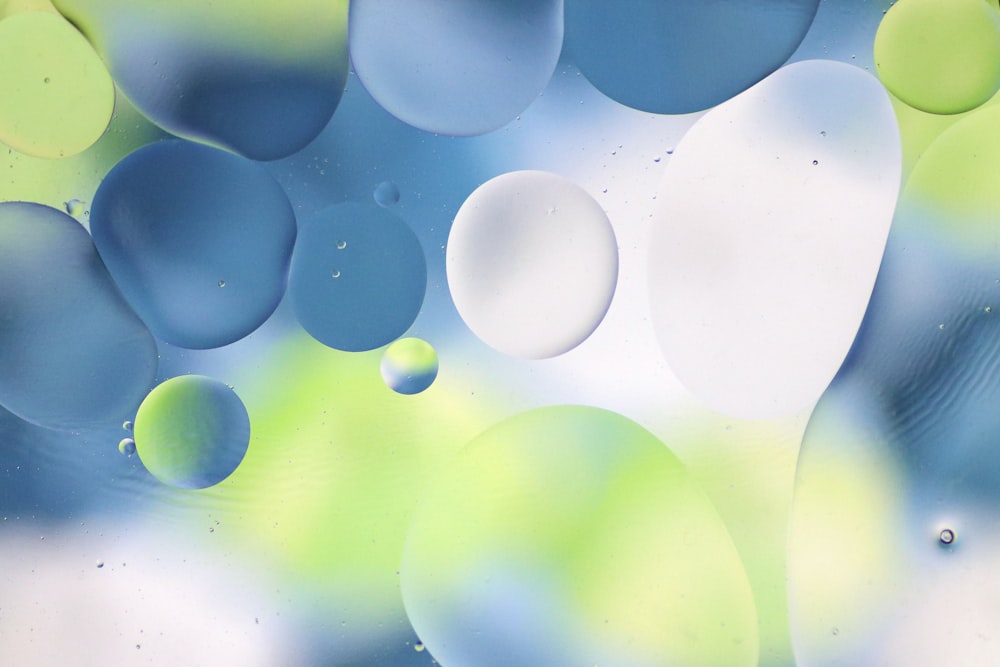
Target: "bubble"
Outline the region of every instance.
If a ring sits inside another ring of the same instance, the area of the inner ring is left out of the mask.
[[[681,382],[698,398],[723,414],[759,418],[790,414],[818,400],[848,352],[867,305],[894,210],[901,172],[899,131],[888,96],[875,78],[848,64],[815,60],[791,64],[740,96],[708,112],[691,127],[664,171],[649,244],[648,274],[652,321],[663,355]],[[815,159],[824,165],[823,171],[807,166]]]
[[[381,206],[389,208],[399,202],[400,196],[399,190],[395,183],[388,181],[384,181],[375,188],[373,195],[376,202]]]
[[[370,201],[340,204],[320,211],[302,227],[293,255],[288,288],[294,311],[304,330],[323,344],[336,349],[353,352],[374,349],[395,340],[414,322],[423,302],[427,278],[426,262],[418,238],[404,221]],[[351,247],[349,251],[339,252],[335,249],[340,241]]]
[[[607,411],[582,407],[549,407],[522,413],[504,421],[474,439],[426,485],[405,543],[400,581],[407,615],[425,647],[443,666],[613,664],[757,665],[758,655],[757,620],[750,589],[738,555],[718,514],[672,453],[657,438],[629,420]]]
[[[945,528],[941,530],[939,534],[939,540],[942,545],[951,545],[955,540],[955,533],[950,529]]]
[[[226,479],[242,461],[248,446],[250,435],[250,420],[242,401],[230,387],[212,378],[196,375],[185,375],[172,378],[157,386],[145,399],[140,407],[135,419],[135,444],[140,460],[149,472],[163,483],[181,488],[198,489],[209,487]]]
[[[884,85],[906,104],[929,113],[952,114],[970,110],[984,103],[1000,89],[1000,11],[997,4],[978,0],[952,0],[942,3],[935,0],[901,0],[886,13],[875,37],[874,53],[877,72]]]
[[[123,294],[158,338],[177,346],[197,349],[219,347],[243,338],[265,321],[282,299],[296,228],[294,213],[282,189],[262,166],[226,152],[179,140],[167,140],[141,148],[121,160],[102,182],[95,195],[90,218],[94,241]]]
[[[22,153],[38,157],[53,158],[75,155],[95,143],[109,125],[114,105],[114,87],[110,75],[98,56],[80,33],[58,14],[45,12],[26,12],[4,18],[0,23],[0,81],[4,82],[5,94],[0,97],[0,141]]]
[[[522,171],[503,174],[481,185],[467,198],[457,214],[449,235],[446,255],[448,284],[457,310],[470,329],[487,344],[510,356],[531,359],[553,357],[576,347],[594,331],[609,308],[617,280],[618,265],[617,244],[612,226],[600,205],[577,185],[555,174],[537,171]]]
[[[289,155],[308,145],[328,123],[341,98],[348,72],[347,31],[348,0],[292,0],[280,3],[247,3],[240,0],[220,0],[209,3],[186,0],[164,4],[156,0],[56,0],[52,3],[88,36],[108,66],[121,90],[143,115],[171,134],[225,148],[257,160],[271,160]]]
[[[74,217],[83,214],[85,207],[84,202],[78,199],[72,199],[64,203],[66,213]]]
[[[346,241],[341,240],[336,243],[336,247],[338,250],[342,250],[346,249],[347,245]]]
[[[737,95],[779,68],[792,54],[807,33],[820,0],[784,0],[780,9],[768,3],[733,3],[726,0],[675,0],[671,2],[650,2],[646,0],[566,0],[566,54],[596,88],[615,101],[635,109],[662,114],[682,114],[707,109]]]
[[[427,131],[449,135],[477,135],[492,131],[511,121],[542,92],[553,73],[562,47],[563,25],[561,0],[518,0],[503,2],[492,0],[431,0],[418,4],[405,0],[355,0],[350,7],[350,50],[353,67],[367,90],[384,109],[404,122]]]
[[[122,423],[122,429],[128,431],[132,431],[133,429],[133,422],[129,420],[127,420]]]
[[[438,372],[438,360],[436,352],[430,344],[418,338],[404,338],[393,343],[386,349],[381,362],[381,375],[386,385],[398,393],[408,395],[420,393],[427,389],[435,380]]]
[[[95,564],[96,568],[101,569],[104,567],[104,561],[102,560],[97,560]]]
[[[130,456],[135,453],[136,449],[135,441],[131,438],[123,438],[118,445],[118,449],[121,454],[128,456]]]
[[[156,345],[150,333],[119,294],[84,227],[63,212],[36,203],[0,202],[0,323],[0,404],[19,418],[50,428],[70,430],[113,423],[134,410],[153,382],[157,366]]]

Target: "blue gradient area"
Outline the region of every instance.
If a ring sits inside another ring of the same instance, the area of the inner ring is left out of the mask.
[[[25,420],[48,428],[72,430],[120,422],[132,413],[154,381],[157,365],[155,340],[117,290],[84,228],[64,213],[38,204],[14,202],[0,204],[0,405]]]
[[[569,59],[575,63],[596,88],[617,102],[639,110],[664,114],[683,114],[704,110],[731,98],[772,73],[788,59],[806,35],[820,0],[765,0],[758,2],[734,2],[730,0],[617,0],[565,0],[565,48]]]
[[[426,260],[416,235],[403,220],[369,200],[363,203],[351,202],[330,207],[318,213],[303,226],[296,244],[290,272],[289,293],[297,319],[308,333],[326,346],[345,351],[365,351],[385,345],[403,334],[415,320],[423,302],[427,281]]]
[[[227,345],[251,333],[270,316],[283,296],[289,260],[296,235],[296,220],[289,201],[279,185],[261,165],[220,150],[179,140],[169,140],[147,146],[127,156],[112,169],[95,194],[90,221],[94,242],[125,297],[158,338],[180,347],[203,349]]]
[[[563,0],[427,0],[421,3],[410,0],[353,0],[349,15],[351,61],[361,81],[379,104],[402,121],[426,131],[455,136],[472,136],[495,130],[512,120],[543,91],[555,68],[562,45],[563,31]]]

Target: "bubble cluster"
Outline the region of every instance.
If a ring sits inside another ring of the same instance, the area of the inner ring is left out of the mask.
[[[121,297],[85,230],[74,219],[55,209],[32,203],[0,202],[0,405],[23,419],[45,427],[70,430],[118,421],[120,415],[134,410],[151,385],[157,368],[156,345],[148,330]]]
[[[229,344],[251,333],[270,316],[283,296],[291,253],[296,235],[296,221],[291,206],[280,186],[262,166],[213,148],[179,140],[167,140],[141,148],[120,161],[101,183],[92,203],[90,222],[95,244],[127,300],[159,339],[186,348],[212,348]]]
[[[733,3],[726,0],[673,0],[669,2],[650,2],[646,0],[566,0],[566,49],[569,57],[597,89],[617,102],[636,109],[663,114],[682,114],[707,109],[732,97],[771,74],[789,58],[806,35],[820,0],[785,0],[779,9],[771,3]]]
[[[456,216],[448,238],[446,263],[449,288],[457,310],[470,329],[487,344],[510,356],[531,359],[553,357],[575,348],[596,329],[610,306],[618,278],[618,257],[615,233],[603,209],[586,191],[559,175],[538,171],[520,171],[500,175],[481,185],[466,199]]]
[[[85,38],[63,18],[56,14],[44,12],[24,12],[0,19],[0,78],[6,90],[0,97],[0,141],[20,152],[39,157],[56,158],[74,155],[93,145],[107,128],[114,106],[114,84],[106,68]]]
[[[88,36],[110,69],[118,86],[143,115],[172,134],[226,148],[256,160],[270,160],[293,154],[314,139],[326,125],[341,99],[348,72],[347,35],[347,0],[291,0],[280,3],[246,3],[239,0],[221,0],[209,3],[192,0],[179,0],[166,5],[154,0],[54,0],[53,4]]]
[[[450,135],[476,135],[494,130],[511,121],[541,93],[553,73],[563,43],[562,0],[430,0],[418,4],[405,0],[354,0],[350,13],[350,49],[353,66],[368,92],[388,112],[412,126],[432,132]]]
[[[151,474],[165,484],[186,489],[202,489],[219,483],[231,475],[243,459],[248,447],[251,427],[248,414],[241,400],[230,387],[212,378],[196,375],[186,375],[172,378],[158,385],[143,401],[136,416],[134,431],[134,446],[142,463]]]
[[[427,280],[426,261],[419,240],[403,220],[370,201],[336,205],[319,212],[303,225],[293,254],[288,290],[297,319],[309,334],[327,346],[344,351],[363,351],[381,347],[402,335],[414,321],[423,303]]]
[[[708,112],[687,132],[668,165],[660,188],[649,246],[649,294],[653,323],[664,356],[681,382],[700,399],[721,412],[746,417],[770,417],[789,414],[817,400],[847,354],[866,307],[891,219],[900,181],[900,139],[889,98],[874,77],[848,65],[827,61],[806,61],[787,66],[742,95]]]
[[[900,0],[888,11],[879,27],[874,44],[875,62],[880,79],[891,92],[910,106],[930,113],[953,114],[970,110],[984,103],[1000,89],[1000,6],[983,0],[950,0],[944,3],[933,0]]]
[[[388,347],[383,355],[380,366],[382,378],[388,387],[400,394],[416,394],[428,389],[436,378],[438,371],[438,360],[436,352],[430,344],[418,338],[404,338],[393,343]]]
[[[717,513],[671,452],[651,434],[622,416],[593,408],[552,407],[521,413],[494,426],[468,444],[427,486],[408,535],[400,575],[407,615],[428,651],[443,665],[620,664],[626,654],[628,664],[757,665],[757,622],[750,590],[738,555]]]

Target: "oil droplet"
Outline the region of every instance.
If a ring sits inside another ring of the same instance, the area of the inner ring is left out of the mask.
[[[945,545],[949,545],[953,543],[955,539],[955,534],[953,530],[948,528],[946,528],[940,531],[939,540],[941,544]]]
[[[135,442],[132,438],[124,438],[119,442],[118,449],[123,455],[130,456],[134,454],[136,449]]]
[[[343,240],[339,240],[336,244],[336,248],[339,250],[344,250],[347,246],[347,242]]]
[[[100,569],[104,567],[104,561],[102,560],[97,560],[95,564],[98,569]]]
[[[425,647],[423,643],[422,643],[417,642],[414,646],[415,651],[420,652],[424,651]]]
[[[335,270],[331,275],[332,278],[338,278],[341,276],[341,272],[339,270]]]

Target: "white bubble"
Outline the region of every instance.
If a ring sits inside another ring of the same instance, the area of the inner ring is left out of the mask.
[[[517,171],[498,176],[479,187],[463,204],[450,231],[446,256],[448,282],[455,305],[464,321],[479,338],[501,352],[518,358],[537,359],[556,356],[576,347],[594,331],[608,310],[617,283],[618,259],[615,234],[603,209],[592,197],[574,183],[554,174],[538,171]]]
[[[747,417],[772,417],[791,413],[816,401],[844,360],[863,317],[880,262],[898,194],[901,169],[899,131],[888,96],[875,78],[850,65],[825,61],[805,61],[785,67],[744,94],[710,111],[691,128],[666,167],[650,242],[649,271],[652,320],[665,358],[678,378],[697,397],[720,412]]]

